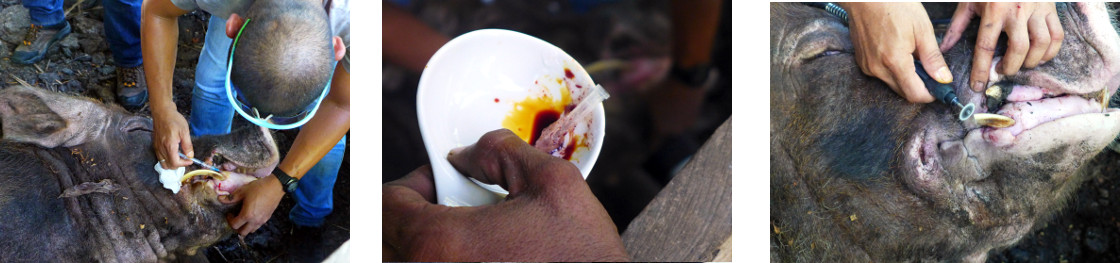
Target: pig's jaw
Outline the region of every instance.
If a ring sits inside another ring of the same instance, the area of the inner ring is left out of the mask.
[[[998,109],[989,109],[997,114],[1009,117],[1015,120],[1015,124],[1007,128],[976,127],[969,132],[970,136],[980,136],[986,146],[1003,150],[1010,153],[1026,154],[1076,142],[1081,137],[1099,137],[1103,139],[1112,139],[1120,130],[1120,118],[1117,114],[1118,109],[1105,109],[1098,98],[1090,99],[1084,96],[1061,94],[1054,92],[1049,89],[1032,86],[1016,85],[1012,93],[1008,96],[1007,103]],[[1111,133],[1111,137],[1102,134]],[[1093,136],[1100,132],[1101,136]]]
[[[205,176],[201,175],[186,179],[184,184],[191,183],[200,183],[206,187],[213,189],[217,196],[229,195],[238,189],[254,181],[270,174],[274,166],[254,169],[255,168],[240,167],[228,161],[227,163],[217,166],[225,178],[217,178],[214,176]]]

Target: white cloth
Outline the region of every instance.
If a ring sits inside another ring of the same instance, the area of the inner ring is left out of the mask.
[[[176,169],[171,170],[163,169],[158,161],[153,168],[159,173],[159,179],[162,184],[164,188],[171,190],[173,193],[177,194],[180,189],[182,184],[181,179],[185,172],[185,167],[180,167]]]

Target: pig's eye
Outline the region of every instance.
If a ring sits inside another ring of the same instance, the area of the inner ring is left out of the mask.
[[[830,56],[840,55],[844,53],[842,50],[825,50],[814,57],[814,59],[823,57]]]
[[[811,53],[812,55],[803,58],[803,63],[810,63],[817,60],[817,59],[833,57],[847,54],[851,53],[846,51],[837,49],[826,49],[815,53]]]

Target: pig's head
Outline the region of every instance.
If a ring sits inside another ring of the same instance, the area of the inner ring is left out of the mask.
[[[143,228],[133,230],[142,233],[147,226],[154,227],[159,245],[152,244],[152,254],[163,258],[180,253],[193,254],[197,248],[212,244],[233,233],[225,219],[225,214],[235,207],[218,201],[218,196],[228,194],[252,180],[269,174],[278,162],[279,155],[276,145],[267,129],[256,127],[238,129],[226,135],[197,137],[192,140],[197,158],[214,165],[222,170],[219,174],[194,172],[203,169],[195,164],[187,168],[189,177],[182,178],[184,183],[178,195],[163,188],[153,167],[158,162],[152,148],[152,121],[146,117],[133,115],[114,105],[107,105],[88,98],[68,95],[25,86],[15,86],[0,90],[0,139],[34,144],[47,148],[65,147],[67,155],[61,156],[71,171],[59,174],[74,178],[60,181],[61,191],[83,183],[109,179],[128,188],[116,187],[112,194],[125,196],[127,200],[105,205],[113,208],[109,217],[127,221],[119,222],[122,228],[145,224]],[[69,211],[75,217],[90,216],[104,211]],[[100,199],[91,199],[91,207],[96,208]],[[103,230],[111,228],[101,225],[93,227]],[[98,219],[104,224],[113,223]]]
[[[1016,119],[1017,125],[1002,129],[980,127],[970,120],[962,122],[956,119],[958,109],[940,103],[909,104],[878,79],[862,74],[854,58],[848,29],[839,19],[819,9],[797,4],[771,4],[771,182],[772,254],[784,260],[827,259],[846,261],[913,261],[918,260],[983,261],[990,250],[1011,245],[1058,210],[1085,179],[1077,170],[1120,133],[1120,114],[1117,109],[1101,110],[1101,93],[1113,94],[1120,82],[1120,40],[1106,7],[1100,3],[1059,4],[1057,9],[1065,31],[1065,42],[1056,58],[1033,69],[1025,69],[1012,76],[995,76],[990,83],[1017,87],[1004,104],[988,110],[985,95],[968,89],[975,26],[945,56],[954,75],[954,88],[964,103],[975,103],[978,112],[999,113]]]

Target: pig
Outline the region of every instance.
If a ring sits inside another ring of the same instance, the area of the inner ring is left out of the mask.
[[[820,9],[794,3],[771,3],[770,178],[770,226],[771,260],[775,262],[881,262],[984,261],[990,252],[1009,247],[1033,229],[1041,226],[1071,199],[1071,195],[1088,178],[1078,170],[1120,133],[1119,109],[1101,109],[1100,97],[1114,94],[1120,82],[1120,37],[1104,3],[1057,3],[1065,35],[1064,46],[1053,60],[1010,76],[994,75],[989,83],[1016,86],[1005,102],[988,109],[986,96],[967,87],[977,25],[973,25],[958,44],[944,54],[954,77],[953,87],[963,103],[974,103],[977,112],[999,114],[1014,118],[1017,126],[996,129],[957,119],[958,108],[940,103],[910,104],[877,79],[863,74],[854,59],[848,28],[840,19]]]
[[[153,125],[149,118],[128,113],[118,106],[110,106],[90,99],[24,86],[0,88],[0,203],[0,262],[149,262],[181,260],[233,233],[224,217],[235,206],[218,201],[220,178],[190,178],[177,194],[163,187],[154,168],[157,161],[151,146]],[[263,170],[270,171],[278,161],[278,149],[267,129],[253,127],[237,130],[225,136],[198,137],[193,140],[196,157],[222,168],[227,180],[239,180],[243,177],[260,177]],[[188,170],[202,169],[196,165]]]

